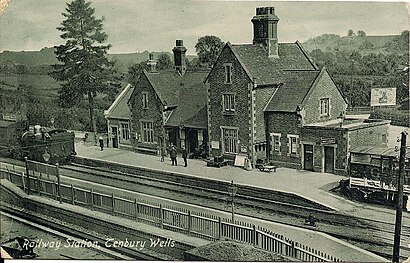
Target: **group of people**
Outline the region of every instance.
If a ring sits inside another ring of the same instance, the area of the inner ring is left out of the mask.
[[[176,146],[171,143],[167,148],[167,149],[162,148],[161,151],[161,162],[164,162],[165,157],[166,153],[166,149],[169,153],[169,154],[171,161],[171,165],[174,166],[174,165],[177,166],[177,157],[178,151],[176,147]],[[184,146],[181,150],[182,156],[184,163],[184,167],[187,167],[187,151]]]

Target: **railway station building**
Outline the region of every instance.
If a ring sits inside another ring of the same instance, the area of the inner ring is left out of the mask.
[[[200,70],[187,70],[185,53],[187,49],[183,45],[183,40],[176,40],[176,45],[173,49],[174,55],[174,70],[156,70],[156,63],[151,55],[149,62],[149,69],[143,71],[137,83],[135,83],[133,91],[128,101],[131,115],[132,142],[132,146],[135,151],[156,154],[162,147],[164,148],[171,143],[179,149],[186,148],[188,153],[193,153],[202,147],[207,150],[207,128],[206,89],[204,81],[208,71]]]
[[[131,124],[131,113],[127,103],[134,89],[134,87],[129,83],[121,92],[116,98],[109,108],[109,109],[104,111],[104,115],[107,121],[108,133],[109,147],[131,149],[131,132],[130,128]]]
[[[304,50],[301,44],[297,41],[293,43],[278,43],[277,31],[278,18],[273,7],[256,8],[256,14],[252,19],[254,32],[252,44],[226,44],[206,78],[208,97],[208,132],[210,156],[221,156],[234,160],[237,155],[244,155],[255,165],[258,159],[271,162],[280,166],[324,172],[347,174],[349,150],[353,147],[365,144],[386,144],[388,121],[348,120],[344,116],[348,103],[334,82],[326,68],[319,69]]]
[[[135,151],[156,154],[160,154],[160,149],[171,143],[192,153],[199,148],[205,148],[209,157],[223,156],[227,160],[234,160],[239,156],[249,159],[254,166],[259,161],[269,162],[279,166],[322,172],[341,174],[348,174],[349,154],[352,149],[363,146],[386,145],[389,121],[376,120],[348,119],[345,115],[348,103],[325,67],[320,70],[306,52],[298,41],[291,43],[279,43],[277,34],[278,18],[273,7],[256,8],[256,14],[252,19],[254,32],[252,44],[237,44],[226,43],[213,66],[210,70],[195,70],[187,69],[185,54],[186,50],[182,40],[177,40],[174,49],[174,69],[157,71],[155,61],[151,55],[148,63],[149,69],[143,71],[138,81],[127,86],[106,113],[109,133],[113,134],[112,144],[125,145]]]

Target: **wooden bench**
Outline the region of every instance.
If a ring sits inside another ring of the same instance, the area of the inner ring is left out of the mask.
[[[273,170],[275,173],[276,171],[277,166],[276,168],[276,166],[268,165],[261,165],[258,167],[260,171],[267,172],[271,172]]]
[[[135,151],[139,153],[144,153],[152,155],[156,155],[158,154],[158,150],[155,148],[148,148],[138,147],[134,149],[136,150]]]

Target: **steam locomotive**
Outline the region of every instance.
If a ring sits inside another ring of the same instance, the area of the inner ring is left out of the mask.
[[[42,127],[38,125],[29,128],[27,121],[9,121],[4,119],[0,121],[0,156],[5,157],[9,157],[17,159],[22,159],[26,157],[31,160],[53,164],[60,163],[58,164],[68,163],[73,159],[76,154],[74,144],[75,134],[64,129],[55,129]]]

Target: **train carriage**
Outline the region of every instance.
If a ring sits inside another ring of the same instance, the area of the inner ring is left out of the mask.
[[[364,200],[387,204],[394,204],[396,199],[398,182],[399,166],[398,153],[395,149],[381,146],[361,146],[350,151],[349,174],[349,179],[346,186],[350,195],[354,194]],[[404,203],[405,207],[409,207],[410,185],[410,158],[405,158],[404,177]]]

